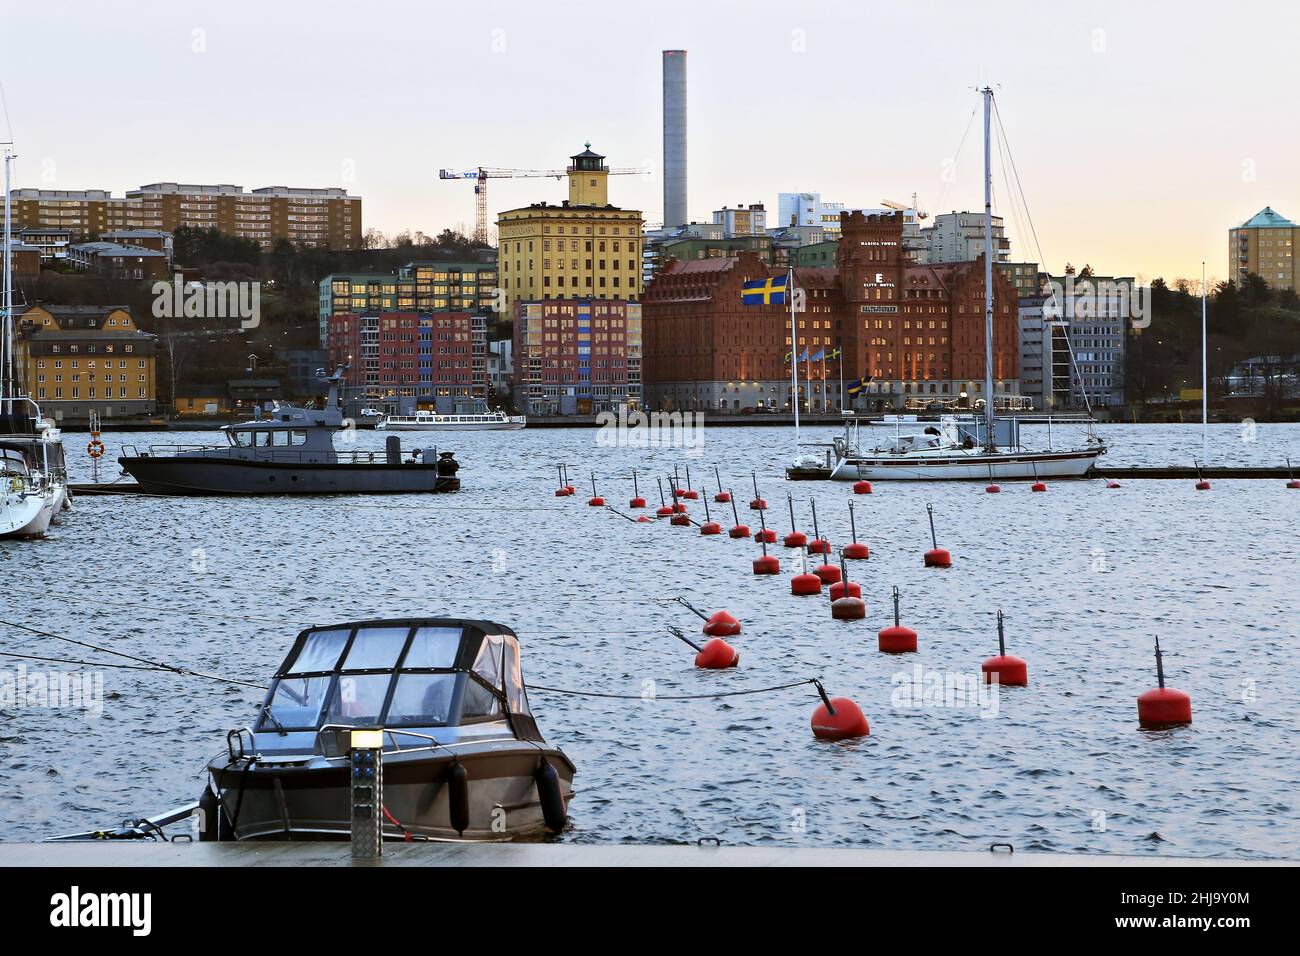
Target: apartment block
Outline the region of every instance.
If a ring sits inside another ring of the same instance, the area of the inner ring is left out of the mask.
[[[513,346],[515,395],[518,406],[527,414],[591,414],[623,407],[638,408],[642,400],[642,305],[634,301],[600,299],[555,299],[516,303]]]
[[[1272,290],[1300,289],[1300,271],[1295,256],[1296,244],[1300,239],[1300,226],[1266,206],[1260,212],[1229,232],[1229,275],[1240,288],[1249,273],[1260,275]]]
[[[96,238],[113,231],[146,229],[172,232],[179,227],[212,228],[268,246],[283,238],[307,246],[345,250],[362,247],[362,200],[339,188],[300,188],[273,186],[246,191],[243,187],[229,184],[208,185],[161,182],[142,186],[118,198],[103,190],[53,190],[25,188],[11,190],[15,222],[22,228],[52,228],[68,230],[73,240]]]

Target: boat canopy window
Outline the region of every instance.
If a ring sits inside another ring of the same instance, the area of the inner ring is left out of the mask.
[[[0,466],[6,474],[25,475],[29,473],[29,468],[26,458],[22,452],[11,448],[0,448]]]
[[[269,694],[256,730],[262,732],[284,730],[312,730],[328,724],[397,727],[436,727],[480,720],[502,719],[507,712],[530,715],[521,672],[518,640],[512,635],[485,635],[474,627],[419,625],[378,625],[308,631],[282,668]]]

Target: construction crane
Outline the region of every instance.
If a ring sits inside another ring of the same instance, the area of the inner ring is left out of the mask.
[[[486,244],[488,240],[487,184],[489,179],[516,178],[553,178],[559,180],[569,175],[569,169],[534,170],[486,167],[461,172],[445,169],[439,169],[439,178],[445,180],[459,180],[470,179],[476,181],[474,185],[476,204],[474,240]],[[608,175],[646,175],[650,170],[634,168],[611,168],[607,170]]]
[[[917,220],[922,220],[928,217],[928,213],[919,209],[918,205],[917,194],[913,193],[912,204],[910,206],[886,199],[881,201],[883,207],[890,209],[901,211],[914,210]]]

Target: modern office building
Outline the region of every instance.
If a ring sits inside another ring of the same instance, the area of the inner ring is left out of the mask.
[[[282,238],[306,246],[346,250],[362,247],[362,200],[339,188],[297,188],[274,186],[245,191],[241,186],[164,182],[145,185],[118,199],[105,190],[52,190],[22,187],[11,191],[15,221],[22,228],[66,228],[74,241],[101,237],[113,231],[145,229],[172,232],[181,226],[218,229],[224,233],[256,241],[266,248]]]
[[[824,230],[828,238],[837,238],[839,233],[841,213],[848,210],[844,203],[822,202],[820,193],[812,192],[783,193],[778,194],[778,210],[777,221],[773,225],[777,227],[792,226],[817,226]]]
[[[823,412],[841,407],[840,356],[846,384],[860,379],[865,386],[856,398],[845,397],[845,405],[869,411],[890,408],[969,407],[983,398],[984,360],[983,266],[981,261],[917,266],[904,249],[902,213],[863,214],[857,211],[841,215],[838,257],[834,268],[795,268],[796,286],[803,290],[803,312],[796,317],[797,342],[792,339],[787,305],[742,305],[742,283],[782,274],[750,254],[672,263],[659,272],[644,296],[646,405],[668,409],[708,409],[729,412],[790,408],[791,398],[790,354],[808,354],[812,362],[799,366],[798,400],[802,408]],[[999,270],[995,274],[995,400],[1000,405],[1019,403],[1017,369],[1016,290]]]
[[[15,354],[24,390],[39,402],[43,412],[58,421],[86,421],[93,410],[103,418],[152,415],[156,407],[156,336],[139,330],[129,308],[122,306],[33,306],[17,311]]]
[[[637,408],[642,403],[642,305],[638,302],[604,299],[554,299],[516,303],[514,330],[514,380],[516,405],[527,414],[592,414],[624,407]]]
[[[1300,270],[1295,255],[1297,243],[1300,239],[1300,226],[1266,206],[1258,213],[1237,227],[1229,230],[1229,275],[1240,288],[1249,273],[1260,275],[1272,290],[1300,289]]]

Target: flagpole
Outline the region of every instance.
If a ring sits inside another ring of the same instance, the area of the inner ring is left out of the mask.
[[[800,441],[800,426],[797,390],[797,376],[798,362],[797,337],[795,312],[793,270],[792,264],[788,269],[787,295],[789,300],[792,341],[791,357],[792,365],[792,384],[791,401],[794,413],[794,422],[796,434],[796,452]]]
[[[844,400],[845,399],[844,390],[843,359],[843,350],[841,346],[839,356],[840,390],[840,409],[842,413],[845,409]]]

